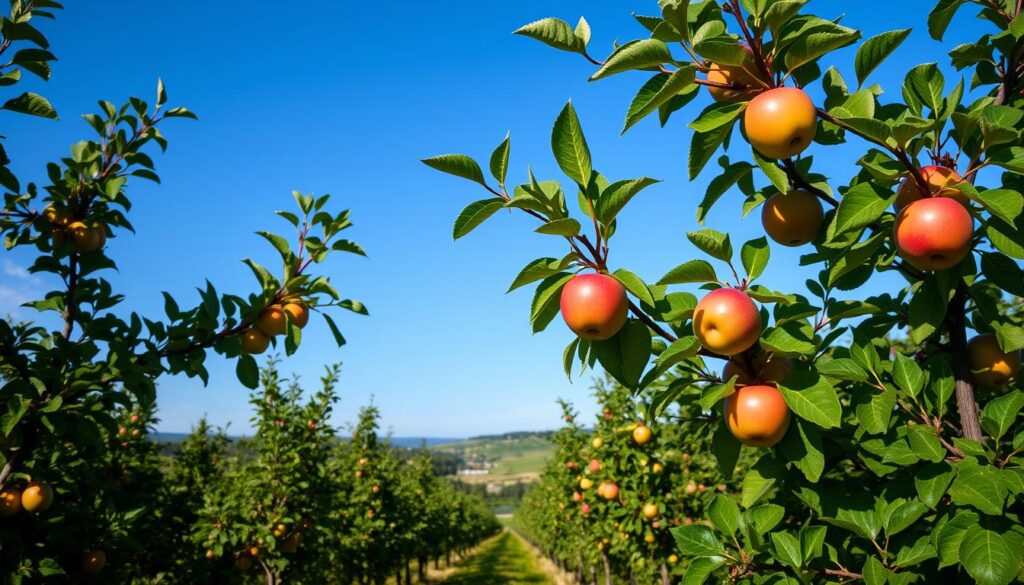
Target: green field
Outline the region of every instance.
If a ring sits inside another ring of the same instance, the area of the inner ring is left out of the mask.
[[[553,583],[537,566],[535,558],[531,555],[522,541],[510,532],[506,531],[483,545],[478,552],[460,564],[454,574],[441,582],[445,585],[549,585]]]
[[[536,435],[506,438],[498,437],[489,437],[439,445],[433,448],[438,450],[457,453],[468,461],[484,460],[493,464],[489,474],[478,476],[465,476],[461,479],[472,482],[496,482],[521,480],[530,481],[536,478],[554,451],[554,446],[546,436]]]

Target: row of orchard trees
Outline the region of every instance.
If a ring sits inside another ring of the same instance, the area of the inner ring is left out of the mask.
[[[685,573],[670,528],[708,523],[705,507],[717,500],[734,498],[739,489],[732,476],[725,477],[709,454],[709,427],[718,423],[711,415],[684,419],[673,409],[651,420],[649,405],[633,397],[627,388],[610,380],[597,382],[595,389],[600,411],[593,426],[580,420],[570,404],[562,403],[565,425],[555,436],[556,450],[535,487],[528,494],[515,514],[514,527],[582,583],[672,583]],[[750,462],[748,454],[743,454],[737,472]]]
[[[423,582],[429,563],[459,553],[500,529],[496,519],[480,499],[459,493],[449,482],[435,475],[429,451],[399,452],[378,436],[378,412],[373,406],[364,408],[349,440],[342,440],[327,422],[336,399],[337,367],[327,369],[318,392],[306,395],[296,380],[281,379],[274,361],[262,371],[260,389],[252,392],[254,436],[235,444],[202,420],[169,460],[160,456],[147,431],[154,422],[152,403],[121,412],[118,430],[107,437],[107,449],[78,462],[110,490],[109,502],[87,510],[72,486],[54,484],[45,507],[7,508],[0,533],[0,572],[7,580],[33,582],[43,577],[100,583],[350,583]],[[73,541],[56,541],[47,537],[50,527],[63,521],[78,528]],[[54,560],[34,563],[34,549],[44,549]]]

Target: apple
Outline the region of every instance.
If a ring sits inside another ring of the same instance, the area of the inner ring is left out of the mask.
[[[723,65],[711,62],[706,75],[707,81],[723,84],[737,84],[753,88],[759,88],[764,85],[755,73],[757,69],[752,57],[752,53],[748,45],[740,44],[749,56],[742,65]],[[732,102],[741,101],[749,96],[749,92],[741,89],[730,89],[722,87],[706,86],[715,101],[727,101]]]
[[[140,419],[139,415],[135,414],[132,414],[129,420],[131,424],[138,424],[141,419]]]
[[[735,358],[727,361],[723,369],[722,376],[723,381],[727,381],[737,375],[736,385],[745,385],[757,382],[770,383],[776,383],[784,379],[792,369],[792,362],[787,358],[773,354],[760,353],[752,361],[753,375],[747,372],[748,365],[742,360]]]
[[[995,387],[1005,386],[1021,370],[1022,358],[1020,350],[1008,352],[1003,351],[994,335],[986,333],[975,336],[968,343],[968,358],[974,379],[980,386]]]
[[[21,491],[15,488],[5,488],[0,493],[0,518],[11,517],[19,513],[22,507],[21,499],[22,495]]]
[[[756,447],[771,447],[780,441],[788,428],[790,420],[790,411],[780,391],[773,386],[761,385],[749,385],[738,389],[726,398],[725,407],[726,422],[733,435],[745,445]]]
[[[282,307],[283,311],[288,314],[290,321],[300,329],[304,328],[308,324],[309,318],[309,310],[304,304],[297,302],[286,302]]]
[[[652,519],[658,516],[659,512],[659,509],[657,505],[652,503],[647,503],[643,505],[642,511],[643,515],[646,519]]]
[[[928,186],[928,192],[924,193],[918,181],[913,176],[908,176],[903,179],[897,191],[897,197],[894,203],[894,208],[897,212],[910,203],[928,197],[949,197],[959,202],[966,207],[970,207],[970,198],[964,193],[953,186],[962,181],[961,176],[949,168],[933,165],[920,168],[920,175]]]
[[[267,350],[270,342],[270,338],[254,327],[240,333],[241,349],[243,353],[254,355],[260,354]]]
[[[697,485],[697,489],[699,493],[703,493],[705,492],[707,488],[706,487],[703,483],[701,483]]]
[[[820,200],[811,192],[801,189],[794,189],[785,194],[777,193],[768,198],[762,206],[761,220],[766,234],[776,242],[788,247],[800,246],[814,240],[823,222],[824,214]]]
[[[669,555],[668,560],[669,564],[676,564],[678,561],[678,556],[674,554],[670,554],[672,555]]]
[[[742,291],[734,288],[719,288],[708,293],[696,305],[693,318],[693,332],[704,347],[713,352],[725,356],[731,356],[741,353],[754,345],[760,336],[761,328],[761,318],[757,307],[748,295]]]
[[[581,493],[579,492],[574,492],[572,496],[573,501],[578,503],[582,501],[583,497]]]
[[[274,304],[264,309],[260,314],[256,322],[256,328],[269,337],[284,334],[287,330],[287,319],[285,313],[280,305]]]
[[[681,457],[682,461],[685,463],[689,463],[692,459],[691,455],[688,453],[683,453]]]
[[[381,488],[379,485],[373,485],[371,489],[372,493],[376,494],[380,492]]]
[[[948,269],[956,265],[969,254],[974,230],[972,215],[959,203],[953,199],[945,197],[930,197],[911,202],[900,211],[894,229],[894,241],[901,256],[910,264],[916,268],[924,271]]]
[[[208,559],[213,559],[216,557],[216,553],[211,549],[207,549],[205,553],[205,557]]]
[[[581,508],[581,512],[585,515],[589,514],[591,510],[590,506],[587,504],[582,504]]]
[[[809,96],[800,89],[789,87],[781,87],[762,92],[754,97],[749,103],[744,113],[743,124],[747,139],[756,151],[769,159],[786,159],[801,153],[809,146],[815,135],[817,124],[817,113],[814,105]]]
[[[247,551],[250,556],[255,559],[259,558],[261,554],[261,549],[256,546],[251,546]]]
[[[568,281],[561,290],[560,305],[561,313],[568,327],[580,337],[589,340],[605,340],[615,335],[625,323],[628,311],[628,302],[625,289],[620,282],[608,274],[579,274]]]
[[[90,226],[81,221],[76,221],[68,224],[67,228],[75,244],[76,250],[80,253],[87,253],[99,251],[104,246],[106,239],[106,226],[101,223]]]
[[[644,537],[644,541],[649,544],[653,543],[655,542],[655,538],[653,534],[648,532],[649,533],[646,533]]]
[[[599,492],[606,500],[613,500],[617,498],[619,494],[619,487],[614,483],[609,483],[603,484],[604,486],[603,493]]]
[[[572,461],[570,461],[566,463],[566,467],[571,470],[572,469],[574,469],[576,464]]]
[[[121,426],[118,431],[118,436],[124,437],[128,432],[128,428]]]
[[[652,430],[647,426],[640,423],[632,432],[632,438],[638,445],[642,446],[651,440],[652,436]]]
[[[594,481],[588,478],[584,478],[579,481],[579,485],[581,489],[585,491],[591,489],[593,486]]]
[[[106,557],[104,551],[100,550],[91,550],[83,555],[82,562],[82,569],[85,574],[97,574],[103,569],[106,563]]]
[[[610,409],[606,408],[604,408],[602,412],[603,416],[606,420],[610,420],[613,418],[613,414]]]
[[[52,224],[59,226],[63,226],[67,225],[71,218],[70,212],[66,209],[59,209],[52,205],[48,205],[43,212],[43,216]]]
[[[37,482],[31,482],[23,491],[21,495],[21,504],[24,509],[29,512],[43,512],[50,508],[54,500],[54,493],[51,487],[45,483]]]
[[[596,437],[592,440],[591,445],[593,449],[600,449],[603,445],[603,439],[600,437]]]
[[[655,462],[652,466],[652,472],[657,473],[662,473],[663,469],[664,469],[663,465],[659,462]]]
[[[272,530],[272,533],[275,538],[279,538],[283,536],[287,533],[287,526],[282,523],[277,523]]]
[[[140,437],[141,433],[140,429],[133,429],[131,432],[131,437],[136,438]]]

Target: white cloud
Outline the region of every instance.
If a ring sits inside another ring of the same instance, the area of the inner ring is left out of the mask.
[[[5,259],[0,262],[0,271],[4,277],[0,285],[0,315],[4,316],[8,315],[19,316],[19,305],[39,297],[41,293],[42,281],[38,276],[31,273],[23,267],[9,260]]]

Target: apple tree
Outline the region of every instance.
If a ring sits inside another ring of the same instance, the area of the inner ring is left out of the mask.
[[[709,175],[706,192],[694,204],[700,224],[723,197],[740,197],[744,216],[759,208],[763,232],[734,249],[730,234],[707,227],[686,234],[702,257],[685,259],[654,281],[608,263],[619,212],[656,181],[648,178],[607,179],[595,169],[580,121],[571,103],[562,108],[552,131],[552,151],[567,183],[527,176],[516,184],[508,181],[510,141],[507,137],[489,157],[490,179],[468,155],[444,155],[423,161],[437,169],[478,183],[489,195],[467,206],[456,220],[454,236],[464,236],[502,208],[518,208],[537,220],[536,232],[558,238],[563,249],[525,265],[511,288],[538,282],[529,315],[533,331],[544,330],[559,313],[576,335],[564,352],[565,363],[597,366],[659,408],[678,402],[684,417],[714,417],[703,436],[726,477],[735,473],[740,453],[753,452],[757,462],[743,469],[740,498],[715,498],[705,510],[713,526],[695,524],[671,530],[686,565],[686,582],[798,583],[803,582],[927,583],[967,581],[1003,585],[1022,578],[1024,469],[1021,465],[1023,392],[1019,378],[1024,319],[1006,308],[1024,295],[1024,183],[1021,3],[1001,0],[941,0],[927,16],[927,33],[939,41],[959,11],[973,7],[991,32],[949,51],[950,65],[961,74],[949,82],[934,62],[909,67],[901,88],[885,88],[869,81],[872,73],[912,32],[906,27],[866,39],[831,15],[817,16],[806,0],[660,0],[656,16],[636,15],[643,37],[616,45],[604,60],[593,56],[590,25],[545,17],[515,32],[580,56],[594,67],[592,81],[622,74],[645,78],[626,111],[625,131],[656,111],[662,126],[685,114],[692,135],[686,175]],[[802,247],[805,282],[800,290],[775,291],[757,282],[763,274],[792,274],[795,268],[771,262],[772,246]],[[856,162],[843,177],[825,177],[816,161],[832,151],[857,153]],[[839,71],[833,51],[856,45],[853,73]],[[665,391],[651,384],[672,370],[681,383]],[[896,280],[899,287],[872,295],[864,287]],[[884,15],[884,6],[854,6]],[[680,449],[699,443],[682,435]]]

